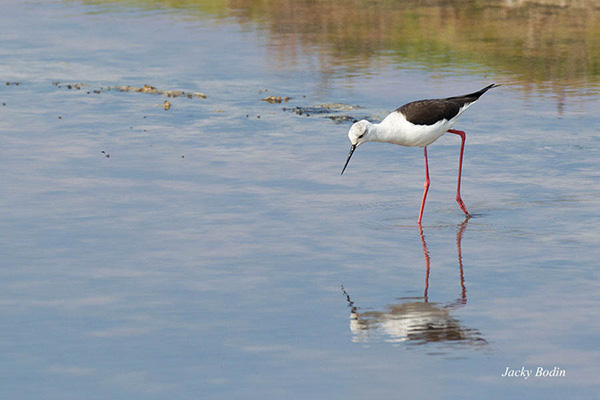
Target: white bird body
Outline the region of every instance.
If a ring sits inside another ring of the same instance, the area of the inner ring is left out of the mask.
[[[424,147],[429,145],[441,137],[446,132],[453,127],[459,116],[473,103],[468,103],[461,108],[458,114],[449,120],[445,119],[438,121],[432,125],[417,125],[409,122],[402,113],[395,111],[388,115],[381,123],[375,124],[372,123],[368,126],[370,141],[393,143],[398,145],[412,147]]]

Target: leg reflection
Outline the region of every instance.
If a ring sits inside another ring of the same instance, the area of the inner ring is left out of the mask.
[[[430,276],[430,264],[431,260],[429,251],[425,240],[425,236],[423,232],[423,229],[421,225],[419,225],[419,229],[422,245],[425,260],[426,270],[425,278],[424,301],[428,303],[429,274]]]
[[[471,218],[468,215],[465,220],[459,225],[459,229],[457,230],[456,239],[457,250],[459,267],[460,275],[460,280],[462,291],[460,301],[459,299],[460,304],[466,304],[467,300],[466,295],[466,289],[464,281],[463,265],[462,254],[462,240],[464,232],[466,229],[468,221]]]
[[[458,259],[461,289],[462,289],[460,298],[454,304],[466,304],[467,300],[466,295],[466,288],[464,279],[464,275],[462,253],[462,239],[468,223],[470,216],[467,216],[463,222],[459,226],[456,235],[456,242]],[[425,278],[424,301],[428,303],[428,295],[431,261],[431,257],[427,245],[424,232],[422,226],[419,224],[419,230],[425,262]]]
[[[450,345],[457,343],[486,347],[487,343],[478,330],[463,325],[453,312],[466,304],[466,290],[464,279],[462,256],[462,239],[468,222],[468,218],[457,227],[456,240],[460,276],[461,294],[457,300],[446,303],[429,302],[428,295],[431,258],[423,230],[420,226],[419,232],[425,261],[425,286],[423,298],[407,297],[397,298],[395,302],[377,310],[361,311],[352,300],[342,284],[342,290],[350,310],[350,329],[353,335],[352,340],[356,342],[364,342],[376,339],[381,339],[388,342],[421,345],[435,342]]]

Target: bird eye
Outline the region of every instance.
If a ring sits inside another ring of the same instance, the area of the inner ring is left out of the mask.
[[[361,139],[364,135],[364,133],[359,136],[358,135],[358,139]]]

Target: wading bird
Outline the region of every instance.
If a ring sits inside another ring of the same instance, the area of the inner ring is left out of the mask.
[[[466,136],[465,132],[452,129],[458,118],[464,111],[490,89],[500,85],[492,84],[476,92],[460,96],[438,99],[421,100],[405,104],[390,114],[379,124],[372,123],[366,120],[359,121],[353,124],[349,131],[348,136],[351,142],[351,146],[349,154],[341,174],[343,174],[356,148],[363,143],[371,141],[392,143],[397,145],[424,148],[425,170],[425,176],[424,191],[417,224],[421,225],[424,207],[430,183],[427,156],[427,147],[447,132],[460,135],[461,141],[456,199],[460,207],[467,217],[470,216],[460,194],[463,155]]]

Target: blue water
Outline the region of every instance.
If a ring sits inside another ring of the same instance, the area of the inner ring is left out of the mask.
[[[226,19],[191,20],[147,11],[105,12],[73,2],[4,2],[0,23],[0,123],[0,385],[4,397],[14,399],[186,399],[491,398],[595,398],[600,385],[598,240],[600,236],[600,152],[597,86],[569,86],[564,100],[542,86],[529,92],[506,76],[453,69],[442,76],[419,66],[388,63],[350,74],[340,67],[324,80],[313,53],[300,51],[298,63],[275,56],[263,28]],[[375,143],[359,147],[343,177],[339,175],[348,152],[347,124],[334,124],[330,119],[284,112],[281,108],[339,102],[362,106],[361,113],[380,117],[405,102],[419,98],[461,94],[496,81],[503,83],[465,113],[455,128],[467,131],[462,195],[473,217],[466,222],[454,199],[459,139],[450,134],[428,148],[432,183],[421,236],[416,223],[423,185],[422,150]],[[109,86],[144,85],[206,93],[207,99],[174,98],[165,112],[163,96],[107,90]],[[427,322],[428,312],[411,314],[435,332],[410,338],[402,334],[403,310],[415,303],[417,309],[435,310],[435,322]],[[566,370],[562,378],[502,378],[505,369],[522,367]],[[269,104],[259,100],[270,94],[293,97],[287,104]],[[352,324],[351,311],[374,323],[362,331]],[[63,86],[80,82],[86,85],[79,90]]]

